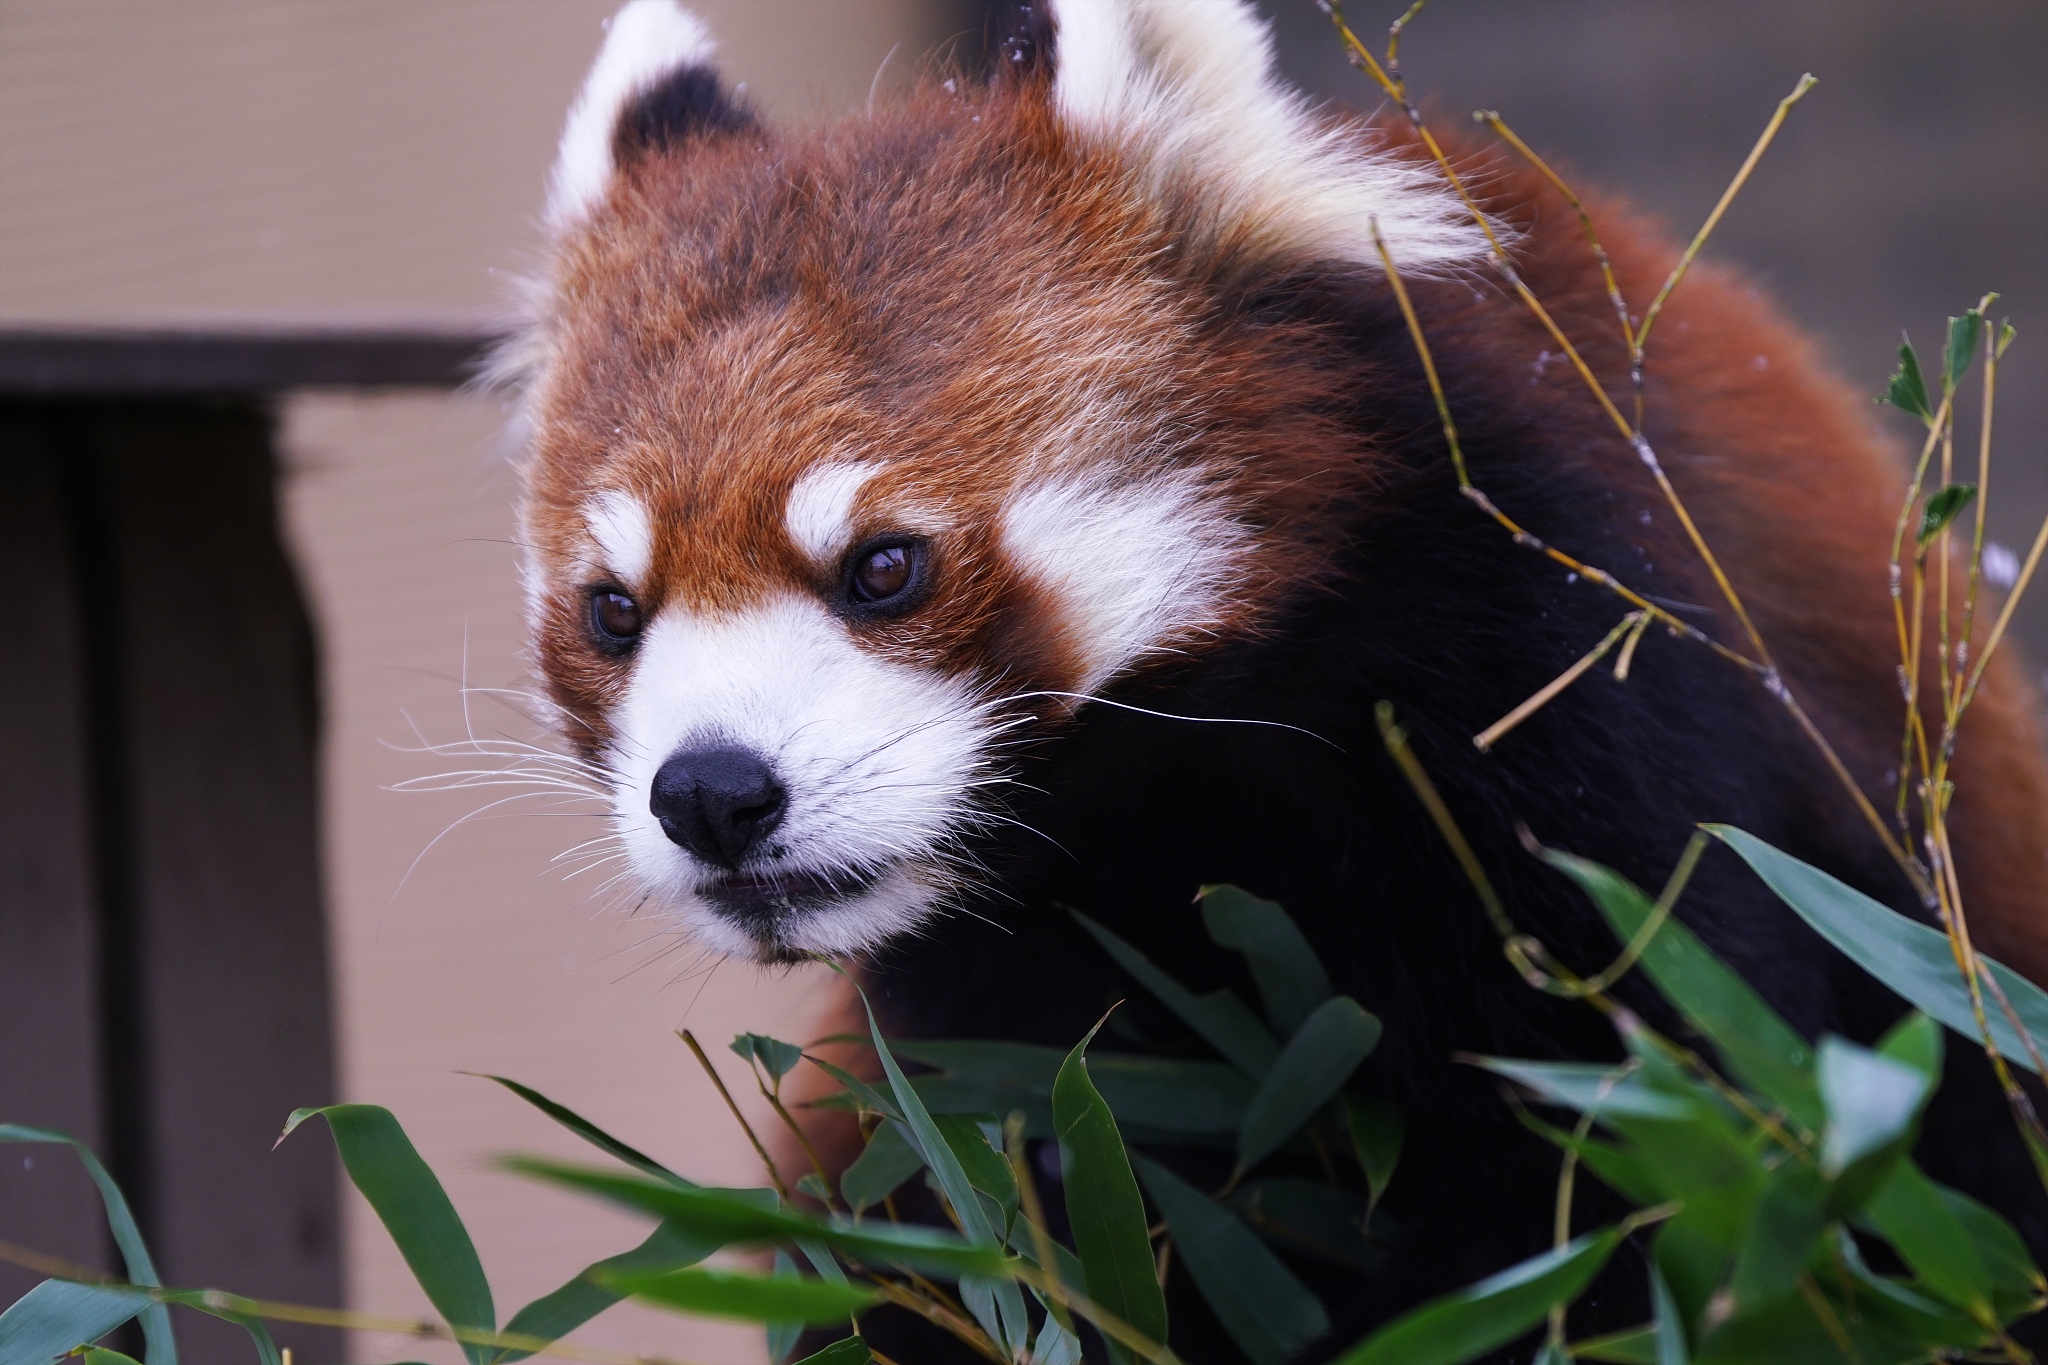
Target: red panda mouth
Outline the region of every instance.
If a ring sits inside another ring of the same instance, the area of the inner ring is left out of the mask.
[[[733,872],[698,892],[725,915],[749,927],[767,928],[787,915],[815,910],[853,897],[871,888],[879,874],[798,872]]]

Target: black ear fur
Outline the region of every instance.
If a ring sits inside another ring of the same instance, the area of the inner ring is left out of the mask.
[[[759,127],[754,111],[727,92],[715,69],[695,64],[678,69],[631,100],[620,113],[613,137],[614,160],[622,163],[641,151],[666,149],[695,137],[743,133]]]

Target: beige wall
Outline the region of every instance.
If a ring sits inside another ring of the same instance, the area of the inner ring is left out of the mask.
[[[491,311],[507,297],[503,274],[532,258],[541,187],[561,118],[618,0],[0,0],[0,320],[131,321],[255,313],[393,316]],[[694,0],[718,37],[725,71],[776,116],[801,117],[864,99],[876,78],[901,78],[948,34],[953,7],[938,0]]]
[[[506,1151],[589,1153],[507,1093],[456,1071],[497,1071],[536,1086],[698,1179],[759,1184],[751,1153],[671,1030],[688,1025],[740,1074],[721,1044],[740,1028],[810,1037],[811,978],[707,961],[598,889],[606,868],[566,881],[550,859],[598,831],[591,804],[526,800],[457,824],[506,789],[418,795],[392,786],[473,762],[407,750],[475,735],[535,738],[517,706],[461,688],[521,688],[510,499],[496,400],[428,392],[289,397],[280,411],[286,517],[320,634],[326,698],[325,843],[343,1097],[395,1109],[470,1224],[504,1316],[644,1231],[633,1219],[492,1171],[488,1159]],[[507,298],[506,272],[529,260],[553,136],[614,0],[0,0],[0,323],[186,323],[233,318],[347,321],[490,316]],[[946,36],[948,8],[936,0],[698,0],[722,40],[726,69],[779,117],[797,117],[864,99],[890,52],[885,84]],[[727,1363],[761,1358],[760,1332],[620,1308],[577,1335],[594,1344]],[[417,1319],[428,1307],[366,1206],[350,1196],[346,1240],[350,1306]],[[456,1361],[453,1351],[366,1335],[351,1356]]]

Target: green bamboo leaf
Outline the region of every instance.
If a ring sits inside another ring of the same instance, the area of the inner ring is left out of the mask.
[[[864,991],[860,992],[873,1044],[912,1143],[937,1181],[970,1243],[997,1252],[1002,1240],[985,1215],[967,1173],[894,1056]],[[1029,1321],[1021,1290],[1007,1278],[992,1282],[976,1272],[965,1272],[960,1281],[962,1300],[986,1332],[1015,1356],[1029,1345]]]
[[[55,1143],[69,1146],[84,1166],[102,1200],[110,1231],[123,1260],[130,1284],[153,1287],[162,1285],[145,1242],[123,1193],[89,1146],[58,1130],[0,1122],[0,1142]],[[178,1351],[168,1311],[161,1303],[150,1303],[139,1314],[145,1336],[147,1365],[178,1365]]]
[[[1962,316],[1949,318],[1944,359],[1944,383],[1952,391],[1970,367],[1982,337],[1984,318],[1978,309],[1970,309]]]
[[[1712,1219],[1683,1209],[1657,1232],[1652,1247],[1652,1263],[1678,1306],[1681,1319],[1690,1327],[1700,1322],[1732,1263],[1734,1252],[1733,1240],[1720,1237]]]
[[[1623,1239],[1620,1228],[1611,1227],[1582,1236],[1471,1286],[1421,1306],[1337,1357],[1331,1365],[1461,1365],[1521,1335],[1542,1321],[1553,1307],[1573,1301],[1586,1289]]]
[[[1183,1060],[1107,1051],[1089,1058],[1090,1079],[1107,1100],[1120,1125],[1184,1134],[1236,1133],[1253,1093],[1253,1081],[1233,1065],[1205,1060]],[[945,1085],[934,1085],[934,1077],[920,1076],[911,1084],[929,1107],[941,1103],[961,1106],[953,1112],[1006,1113],[1014,1109],[1042,1109],[1067,1054],[1057,1049],[1009,1042],[892,1040],[890,1046],[896,1055],[943,1069]]]
[[[693,1267],[664,1273],[602,1271],[600,1282],[641,1302],[686,1313],[763,1323],[789,1321],[816,1324],[834,1322],[871,1307],[878,1300],[874,1291],[812,1279],[757,1275]]]
[[[1824,1116],[1813,1076],[1813,1052],[1803,1039],[1686,926],[1668,918],[1641,952],[1640,966],[1692,1027],[1711,1042],[1737,1081],[1812,1131],[1820,1128]],[[1633,942],[1653,913],[1655,901],[1626,879],[1598,862],[1547,849],[1543,860],[1575,881],[1602,912],[1622,944]]]
[[[1789,1159],[1767,1175],[1736,1255],[1730,1287],[1737,1312],[1748,1313],[1795,1292],[1796,1279],[1824,1244],[1826,1224],[1825,1204],[1828,1191],[1825,1179],[1809,1165]]]
[[[309,1117],[325,1117],[349,1177],[375,1211],[430,1302],[451,1327],[493,1332],[497,1321],[491,1291],[466,1228],[430,1167],[422,1160],[393,1115],[380,1106],[350,1104],[297,1110],[290,1116],[280,1142]],[[496,1348],[464,1342],[462,1350],[474,1365],[487,1365]]]
[[[1931,1077],[1915,1067],[1831,1035],[1822,1041],[1818,1069],[1819,1087],[1829,1115],[1821,1148],[1821,1174],[1832,1181],[1857,1162],[1887,1148],[1898,1149],[1906,1142],[1919,1113],[1932,1092]]]
[[[1260,1083],[1246,1109],[1239,1130],[1239,1170],[1247,1170],[1279,1148],[1337,1093],[1381,1038],[1381,1022],[1348,997],[1340,996],[1325,1000],[1300,1024]]]
[[[1665,1201],[1670,1193],[1658,1177],[1658,1172],[1637,1153],[1590,1136],[1580,1137],[1573,1132],[1544,1122],[1524,1110],[1517,1115],[1524,1125],[1564,1150],[1576,1152],[1582,1165],[1605,1184],[1639,1207],[1648,1207]]]
[[[1153,1341],[1167,1341],[1167,1309],[1155,1272],[1144,1207],[1127,1153],[1109,1106],[1091,1082],[1084,1051],[1102,1026],[1100,1020],[1066,1058],[1052,1090],[1055,1124],[1066,1157],[1065,1200],[1089,1299]],[[1126,1349],[1112,1342],[1112,1354],[1121,1360],[1130,1358]]]
[[[1229,1208],[1270,1243],[1290,1252],[1310,1255],[1359,1273],[1370,1274],[1379,1268],[1385,1257],[1371,1245],[1364,1233],[1365,1201],[1352,1193],[1318,1181],[1277,1177],[1243,1183],[1228,1198]]]
[[[501,1085],[580,1137],[624,1162],[648,1173],[687,1186],[691,1184],[652,1158],[614,1137],[573,1111],[524,1085],[504,1077],[485,1073],[464,1073],[491,1080]]]
[[[695,1263],[719,1248],[715,1240],[694,1236],[675,1223],[664,1221],[642,1243],[627,1252],[593,1263],[561,1287],[523,1306],[505,1325],[504,1334],[534,1337],[553,1342],[618,1303],[622,1296],[599,1280],[600,1272],[678,1269]],[[502,1348],[493,1355],[494,1365],[508,1365],[533,1355],[532,1351]]]
[[[813,1354],[792,1365],[867,1365],[874,1359],[863,1338],[852,1336],[833,1343]]]
[[[1331,1324],[1321,1304],[1240,1219],[1159,1165],[1141,1157],[1133,1162],[1143,1185],[1170,1228],[1176,1255],[1233,1341],[1257,1365],[1277,1365],[1327,1333]]]
[[[1689,1098],[1652,1088],[1639,1073],[1627,1073],[1612,1065],[1596,1063],[1551,1063],[1487,1057],[1471,1058],[1474,1064],[1507,1078],[1533,1092],[1543,1100],[1605,1119],[1626,1116],[1684,1121],[1697,1115],[1697,1107]]]
[[[1397,1167],[1405,1131],[1405,1119],[1399,1108],[1385,1100],[1357,1096],[1345,1091],[1341,1096],[1354,1154],[1367,1181],[1368,1197],[1366,1216],[1369,1220]]]
[[[862,1108],[901,1121],[902,1115],[896,1104],[883,1096],[866,1082],[830,1062],[807,1054],[808,1060],[839,1082]]]
[[[1991,1312],[1994,1281],[1978,1249],[1953,1205],[1942,1197],[1942,1190],[1910,1161],[1900,1161],[1866,1207],[1866,1216],[1913,1270],[1922,1286],[1945,1301],[1978,1314]]]
[[[9,1365],[44,1365],[122,1326],[155,1302],[147,1293],[124,1287],[45,1279],[0,1314],[0,1360]]]
[[[847,1205],[857,1213],[880,1203],[923,1167],[923,1160],[904,1135],[901,1125],[886,1119],[878,1124],[860,1155],[840,1176],[840,1192]]]
[[[1932,413],[1917,356],[1908,340],[1899,349],[1899,366],[1889,381],[1881,400],[1925,420],[1932,420]]]
[[[79,1353],[84,1365],[142,1365],[130,1356],[118,1351],[102,1347],[89,1347]]]
[[[789,1072],[804,1055],[800,1047],[768,1036],[749,1032],[736,1035],[729,1047],[734,1053],[744,1059],[758,1062],[773,1080],[779,1080]]]
[[[671,1221],[695,1236],[726,1245],[764,1245],[810,1238],[860,1260],[901,1263],[942,1273],[1000,1274],[1003,1267],[1001,1253],[992,1246],[971,1244],[953,1233],[924,1228],[815,1219],[778,1208],[773,1190],[683,1189],[658,1180],[531,1158],[506,1158],[502,1163],[507,1169],[580,1190]]]
[[[256,1351],[259,1365],[283,1365],[283,1356],[262,1319],[247,1311],[239,1311],[240,1301],[228,1296],[207,1292],[174,1291],[163,1296],[165,1302],[185,1305],[241,1327],[247,1332]]]
[[[1658,1343],[1654,1326],[1645,1326],[1585,1340],[1570,1346],[1569,1357],[1574,1360],[1599,1362],[1603,1365],[1660,1365],[1656,1352]]]
[[[1960,515],[1974,499],[1978,490],[1975,483],[1956,483],[1948,485],[1928,496],[1924,502],[1922,516],[1916,535],[1916,546],[1922,548]]]
[[[1648,1365],[1690,1365],[1689,1340],[1684,1320],[1675,1298],[1654,1262],[1649,1269],[1652,1296],[1654,1353]]]
[[[1835,947],[1906,1000],[1971,1041],[1981,1041],[1967,987],[1945,934],[1903,916],[1833,877],[1736,828],[1723,825],[1703,826],[1732,847],[1780,898]],[[2015,972],[1979,954],[2031,1036],[2048,1047],[2048,994]],[[2010,1061],[2033,1070],[2034,1059],[2001,1010],[1987,1000],[1987,1019],[1994,1042]]]
[[[977,1118],[966,1115],[936,1115],[934,1121],[974,1189],[995,1203],[1005,1227],[1018,1210],[1019,1194],[1014,1175],[1006,1158],[997,1153]]]
[[[1290,1036],[1333,992],[1322,965],[1298,927],[1279,905],[1253,896],[1234,886],[1202,887],[1201,902],[1205,925],[1214,942],[1244,954],[1275,1032],[1282,1037]]]
[[[1086,916],[1074,911],[1075,918],[1113,958],[1226,1059],[1252,1078],[1262,1077],[1279,1054],[1280,1045],[1265,1025],[1228,989],[1197,996],[1161,970],[1127,942]]]
[[[766,1331],[768,1355],[772,1365],[779,1365],[790,1356],[801,1338],[805,1324],[798,1322],[770,1322]],[[773,1275],[782,1278],[797,1278],[799,1273],[795,1263],[785,1250],[778,1248],[773,1256]]]
[[[1062,1327],[1058,1320],[1048,1309],[1032,1348],[1031,1365],[1083,1365],[1083,1349],[1078,1336]],[[1042,1306],[1046,1303],[1043,1296],[1037,1296]]]

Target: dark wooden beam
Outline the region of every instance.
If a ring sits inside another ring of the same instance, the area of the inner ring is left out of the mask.
[[[146,398],[256,395],[306,387],[455,387],[472,379],[499,334],[485,327],[351,329],[340,327],[274,328],[107,329],[0,326],[0,398]]]

